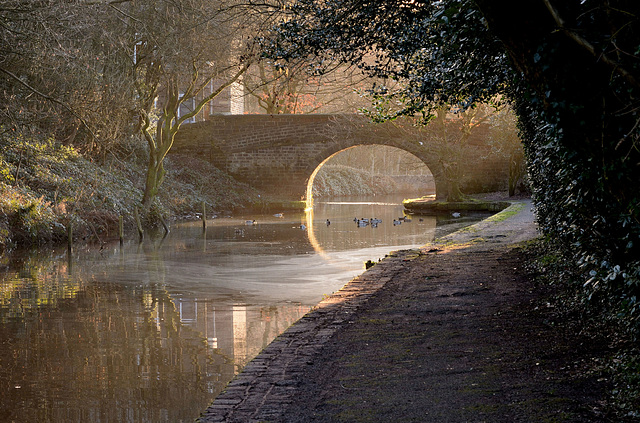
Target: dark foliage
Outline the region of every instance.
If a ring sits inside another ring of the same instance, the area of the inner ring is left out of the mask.
[[[505,89],[513,77],[501,44],[488,30],[478,9],[469,7],[469,1],[379,1],[363,2],[351,0],[332,0],[320,2],[304,0],[295,3],[291,8],[292,18],[279,28],[280,37],[266,41],[269,55],[290,59],[310,56],[316,58],[316,72],[325,72],[338,62],[348,62],[361,68],[373,76],[389,80],[390,85],[378,85],[373,90],[378,100],[378,110],[386,112],[386,116],[373,116],[381,119],[419,112],[427,114],[434,108],[444,105],[457,104],[464,107],[487,100]],[[402,81],[401,87],[393,88],[393,81]]]
[[[520,52],[527,52],[529,57],[513,61],[520,68],[528,84],[527,89],[514,89],[513,99],[516,104],[525,143],[541,228],[549,236],[559,241],[565,256],[578,265],[583,277],[576,281],[586,300],[585,304],[600,310],[603,318],[618,318],[637,335],[639,331],[640,265],[640,193],[637,188],[640,181],[640,153],[638,143],[637,114],[639,87],[633,77],[640,69],[637,55],[640,42],[638,7],[627,2],[611,2],[607,7],[595,2],[585,2],[581,7],[566,8],[562,11],[545,9],[539,12],[561,16],[561,21],[554,21],[531,42],[520,48]],[[566,30],[556,30],[560,22],[565,22]],[[609,62],[613,57],[617,61],[614,68]],[[587,46],[593,46],[596,50],[592,54]]]
[[[278,37],[270,42],[270,54],[279,58],[317,57],[320,72],[338,62],[349,62],[367,70],[372,75],[397,81],[400,88],[376,87],[378,119],[391,119],[401,114],[428,113],[439,104],[452,104],[465,108],[500,94],[514,105],[519,117],[529,164],[529,171],[541,229],[566,250],[565,256],[581,269],[576,285],[589,305],[600,310],[603,316],[617,316],[636,335],[640,334],[640,158],[638,106],[640,70],[640,4],[632,0],[535,1],[477,0],[414,1],[298,0],[291,9],[290,19],[277,30]]]

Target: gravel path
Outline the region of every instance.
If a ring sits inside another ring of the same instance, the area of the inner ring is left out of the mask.
[[[606,421],[598,415],[598,403],[604,389],[603,383],[580,375],[576,370],[600,348],[561,326],[547,324],[547,312],[541,299],[548,293],[544,287],[536,286],[522,266],[522,252],[514,246],[537,235],[530,202],[525,200],[514,204],[498,215],[416,250],[397,252],[352,281],[281,335],[247,366],[203,414],[202,422],[539,422],[589,422]]]

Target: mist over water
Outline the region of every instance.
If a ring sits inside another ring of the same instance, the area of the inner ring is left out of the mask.
[[[64,250],[45,250],[4,258],[0,278],[0,421],[33,422],[192,422],[243,366],[273,339],[321,300],[364,271],[363,262],[383,258],[389,251],[417,247],[441,235],[448,225],[434,217],[413,217],[412,221],[393,226],[393,220],[404,215],[400,198],[378,198],[371,202],[355,198],[337,201],[318,201],[310,213],[241,216],[209,220],[205,233],[200,221],[173,224],[169,236],[146,239],[142,242],[113,243],[102,247],[78,246],[70,259]],[[358,227],[353,218],[381,218],[377,227]],[[466,225],[481,217],[464,218]],[[461,225],[460,219],[448,227],[455,229]]]

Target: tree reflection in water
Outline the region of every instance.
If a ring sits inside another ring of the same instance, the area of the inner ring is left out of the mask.
[[[67,275],[68,267],[54,262],[35,264],[34,260],[27,260],[20,271],[5,274],[1,287],[0,364],[0,421],[57,422],[113,421],[130,422],[192,421],[224,387],[234,374],[284,329],[308,311],[309,307],[290,304],[276,307],[214,306],[212,301],[201,301],[191,298],[172,299],[164,288],[158,284],[126,285]]]
[[[143,243],[108,244],[101,249],[78,246],[70,261],[65,249],[5,257],[0,266],[0,421],[33,422],[192,422],[249,360],[320,300],[323,294],[330,294],[363,270],[363,262],[383,256],[392,249],[415,247],[432,239],[436,230],[435,218],[395,227],[390,223],[403,212],[401,204],[392,206],[380,204],[363,209],[345,205],[320,207],[311,214],[257,217],[258,225],[244,226],[245,217],[212,221],[204,234],[201,225],[176,225],[166,240],[147,237]],[[376,228],[357,228],[352,221],[354,217],[380,217],[385,223]],[[307,230],[298,228],[305,221]],[[331,217],[331,226],[324,224]]]

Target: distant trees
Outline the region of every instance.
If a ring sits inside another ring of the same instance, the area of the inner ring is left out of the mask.
[[[344,66],[339,66],[321,74],[316,74],[313,67],[305,60],[300,60],[293,63],[280,63],[266,58],[258,61],[243,78],[243,82],[247,96],[249,113],[286,114],[313,113],[354,113],[369,102],[362,99],[361,94],[370,86],[370,79],[356,68]]]
[[[486,151],[481,153],[470,144],[472,139],[480,135],[491,145],[491,154],[497,154],[511,161],[508,185],[517,184],[519,180],[516,176],[516,166],[520,171],[519,177],[525,172],[523,150],[515,127],[508,119],[513,116],[506,107],[496,107],[489,104],[479,104],[475,107],[464,110],[454,108],[442,107],[434,111],[434,116],[427,125],[420,125],[421,119],[406,117],[395,121],[404,132],[404,137],[409,140],[427,155],[434,157],[438,164],[438,169],[432,169],[445,183],[446,192],[438,193],[439,198],[454,202],[463,201],[465,197],[462,187],[467,176],[466,170],[470,167],[479,165],[488,153]],[[469,153],[476,150],[476,156]],[[510,189],[510,195],[516,193]],[[518,159],[517,151],[521,152]],[[513,175],[510,173],[513,166]]]
[[[510,107],[504,107],[490,118],[489,123],[491,129],[489,141],[493,153],[504,157],[509,162],[508,181],[508,195],[513,197],[518,189],[528,190],[527,184],[528,182],[525,156],[522,141],[518,135],[517,123],[517,119],[513,111]]]
[[[382,145],[364,145],[345,150],[334,156],[328,164],[346,166],[361,169],[368,171],[373,175],[390,175],[394,176],[403,175],[428,175],[430,172],[425,163],[410,153],[399,148]]]
[[[472,109],[456,111],[456,113],[451,113],[450,109],[445,107],[437,109],[435,117],[429,125],[429,131],[424,131],[422,142],[426,143],[436,156],[442,170],[442,175],[447,184],[446,200],[454,202],[462,201],[464,196],[460,188],[465,167],[471,164],[466,161],[464,154],[473,131],[482,125],[486,124],[492,115],[493,110],[488,106],[482,105]]]

